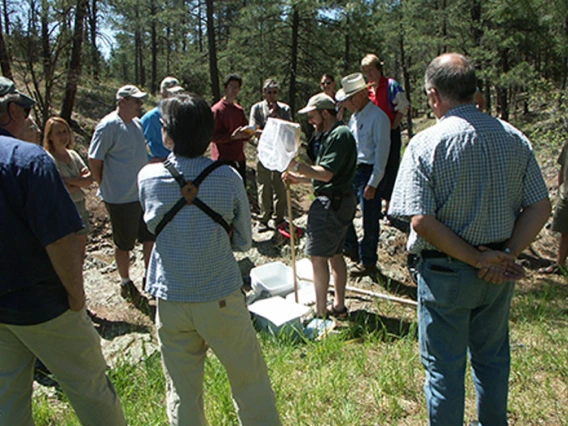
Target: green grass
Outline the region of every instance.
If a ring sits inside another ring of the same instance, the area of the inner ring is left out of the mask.
[[[400,334],[383,324],[382,319],[408,315],[409,309],[383,302],[377,305],[378,316],[367,322],[363,317],[320,342],[294,341],[288,338],[278,338],[263,333],[259,335],[265,358],[268,364],[280,414],[285,425],[414,425],[427,423],[423,391],[424,373],[419,359],[415,322],[409,327],[400,326]],[[511,316],[512,371],[510,381],[509,416],[510,424],[527,425],[568,425],[568,286],[545,283],[539,288],[519,288],[515,295]],[[159,355],[154,354],[138,365],[121,364],[109,373],[121,398],[130,425],[167,425],[164,384]],[[225,372],[217,358],[211,354],[206,361],[205,386],[206,412],[209,424],[217,426],[236,425],[237,421]],[[38,396],[34,401],[34,415],[37,425],[75,425],[79,424],[64,395]],[[466,382],[466,422],[475,420],[475,396],[471,379],[468,375]]]

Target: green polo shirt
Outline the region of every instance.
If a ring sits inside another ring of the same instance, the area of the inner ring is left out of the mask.
[[[330,171],[334,174],[332,179],[328,182],[312,180],[313,187],[315,192],[332,190],[340,192],[346,192],[353,189],[353,182],[356,170],[357,151],[355,139],[348,127],[341,122],[337,122],[331,130],[325,135],[319,152],[316,160],[316,164]]]

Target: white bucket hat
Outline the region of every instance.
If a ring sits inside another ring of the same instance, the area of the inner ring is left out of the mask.
[[[367,85],[363,76],[361,73],[355,73],[345,77],[341,80],[342,88],[337,92],[336,96],[336,100],[339,102],[345,101],[346,99],[360,91],[367,89]]]

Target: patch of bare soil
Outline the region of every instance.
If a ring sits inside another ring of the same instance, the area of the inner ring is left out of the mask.
[[[93,229],[88,247],[84,270],[88,304],[93,319],[103,338],[110,346],[118,337],[132,335],[145,335],[144,345],[149,345],[153,340],[153,326],[152,315],[155,302],[148,297],[150,309],[127,302],[119,294],[119,279],[114,260],[112,237],[108,216],[104,205],[96,195],[96,186],[92,185],[87,191],[87,206],[90,212]],[[406,234],[395,227],[382,225],[379,248],[379,264],[381,272],[380,277],[349,278],[348,286],[416,301],[416,286],[406,268]],[[288,240],[274,230],[260,232],[254,219],[252,220],[254,246],[247,253],[235,253],[243,275],[246,290],[250,286],[249,272],[253,267],[278,260],[291,266],[291,248]],[[361,314],[372,317],[393,332],[399,334],[408,329],[415,317],[415,309],[411,306],[399,305],[348,291],[347,304],[352,313]],[[545,278],[561,285],[567,284],[563,276],[545,277],[537,272],[537,268],[548,265],[556,256],[557,236],[550,232],[550,222],[532,245],[521,256],[521,260],[527,271],[527,277],[519,283],[519,290],[542,288]],[[294,221],[297,226],[305,228],[307,211],[312,200],[311,187],[299,185],[291,188]],[[131,277],[142,292],[142,279],[144,272],[141,249],[137,246],[132,255]],[[259,211],[258,207],[254,171],[256,165],[253,159],[248,164],[247,187],[253,215]],[[543,170],[551,195],[555,198],[557,192],[556,175],[557,171],[554,161],[546,160],[543,165]],[[302,236],[296,246],[296,260],[302,259],[305,241]],[[254,158],[254,146],[247,146],[247,158]],[[361,233],[360,217],[355,219],[356,229]],[[117,355],[124,356],[124,351],[111,349]],[[130,338],[126,344],[131,346],[135,343]],[[355,265],[348,260],[348,269]],[[142,349],[136,351],[140,355]]]

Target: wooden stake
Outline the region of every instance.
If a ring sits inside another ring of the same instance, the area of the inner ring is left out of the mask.
[[[293,213],[292,209],[291,196],[290,183],[286,182],[287,201],[288,207],[289,228],[290,234],[291,253],[292,259],[292,265],[294,281],[294,286],[295,302],[299,304],[298,289],[298,284],[296,270],[295,247],[295,230],[293,220]]]

